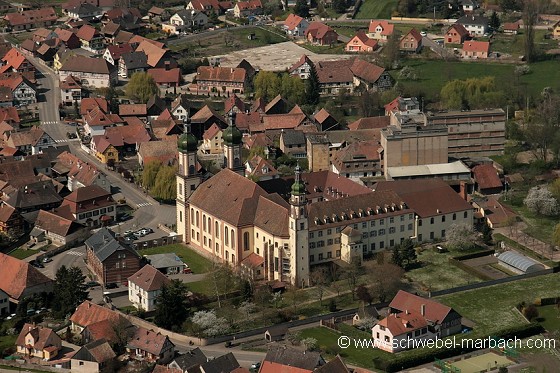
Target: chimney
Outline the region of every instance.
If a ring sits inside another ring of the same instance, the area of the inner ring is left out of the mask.
[[[421,311],[421,315],[424,316],[425,316],[425,309],[426,305],[425,304],[421,304],[420,311]]]
[[[461,181],[460,184],[460,192],[459,194],[466,202],[468,195],[466,182],[465,181]]]

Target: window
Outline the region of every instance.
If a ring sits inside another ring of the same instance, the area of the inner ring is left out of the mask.
[[[367,222],[363,222],[362,224],[362,228],[367,228]]]
[[[409,231],[413,229],[413,224],[411,223],[409,224],[408,225],[408,229]]]
[[[331,235],[332,233],[332,229],[330,228],[328,229],[327,230],[327,235]]]
[[[442,220],[441,218],[442,224],[444,221],[445,223],[446,217],[445,215],[442,215]]]
[[[199,225],[199,213],[200,212],[196,211],[196,217],[195,224],[197,228]]]
[[[215,234],[216,238],[219,238],[219,225],[217,221],[215,221]]]
[[[234,250],[235,248],[235,234],[233,229],[231,229],[231,246]]]
[[[310,255],[309,258],[310,263],[314,262],[314,255]]]
[[[434,218],[432,218],[434,217],[430,218],[430,224],[434,224]]]
[[[363,240],[364,239],[368,237],[368,232],[363,232],[362,235]]]
[[[332,257],[332,252],[330,251],[328,252],[327,253],[327,259],[333,258]]]
[[[323,260],[323,255],[321,252],[318,257],[318,260]]]
[[[204,236],[203,240],[204,242],[205,247],[207,244],[207,240],[206,236]]]
[[[390,235],[391,234],[395,233],[396,230],[395,227],[390,227],[389,230]]]
[[[370,223],[370,226],[373,227],[376,225],[375,219],[374,221],[373,219]]]
[[[385,229],[380,229],[379,231],[379,235],[385,235]]]
[[[248,232],[244,232],[243,235],[243,247],[244,251],[248,251],[249,249],[249,234]]]
[[[376,249],[376,244],[375,243],[371,243],[370,247],[372,251],[375,251]]]
[[[441,237],[444,238],[445,238],[446,231],[444,230],[442,230],[441,233]]]
[[[434,233],[435,232],[430,232],[430,239],[432,239],[433,240],[435,236]]]
[[[379,244],[379,248],[382,249],[384,249],[384,241],[381,241]]]
[[[340,257],[341,255],[341,250],[336,250],[336,257]]]
[[[225,227],[224,232],[224,243],[225,245],[229,245],[229,238],[228,229],[229,228]]]
[[[208,233],[212,234],[211,233],[211,227],[212,227],[211,223],[211,219],[209,216],[207,220],[208,222],[208,226],[207,224],[208,229]]]
[[[193,223],[195,219],[194,213],[194,209],[191,208],[191,223]]]
[[[384,218],[380,219],[380,225],[384,225],[384,219],[382,219]]]
[[[422,226],[422,219],[419,219],[418,222],[418,226]]]
[[[327,245],[332,245],[333,243],[333,239],[328,239],[327,241]]]
[[[318,232],[318,237],[322,237],[323,235],[323,231],[321,230],[319,231]]]
[[[340,238],[335,238],[334,243],[336,244],[340,244]]]
[[[466,219],[468,214],[466,210],[464,213],[464,219],[465,217]]]
[[[206,222],[206,217],[203,213],[203,230],[205,233],[207,229]]]
[[[314,238],[314,232],[310,232],[309,234],[309,238],[312,239]],[[257,236],[258,238],[258,235]]]
[[[309,245],[310,248],[313,249],[317,246],[316,245],[315,242],[311,242]]]
[[[456,220],[456,213],[453,213],[452,218],[452,220]]]
[[[353,229],[358,229],[358,225],[357,224],[353,224]]]
[[[324,247],[324,241],[320,240],[322,241],[318,241],[317,243],[317,247]]]
[[[400,227],[400,232],[404,232],[405,231],[405,227],[406,226],[402,225]]]
[[[390,241],[390,245],[388,246],[393,247],[394,245],[394,241],[392,238]]]
[[[301,223],[300,224],[300,230],[304,230],[305,228],[305,226],[303,222]]]
[[[422,234],[419,234],[418,237],[418,241],[421,242],[422,242]]]
[[[390,217],[389,222],[390,224],[394,223],[394,217]]]

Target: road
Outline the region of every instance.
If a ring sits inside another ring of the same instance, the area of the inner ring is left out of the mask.
[[[60,97],[58,76],[55,71],[41,63],[37,58],[29,56],[27,58],[31,61],[40,73],[37,80],[40,87],[39,104],[39,111],[41,126],[57,143],[68,145],[71,152],[81,159],[104,171],[111,186],[114,194],[119,193],[123,195],[130,206],[137,209],[133,221],[124,225],[126,229],[143,226],[157,227],[158,223],[172,224],[176,223],[175,206],[161,205],[132,183],[127,182],[116,173],[106,169],[104,164],[85,151],[77,140],[70,140],[66,139],[66,133],[75,131],[74,127],[60,121],[59,109]]]
[[[422,43],[423,47],[430,48],[434,53],[438,54],[441,58],[446,59],[450,59],[455,58],[453,51],[435,42],[432,38],[437,38],[441,39],[443,37],[433,34],[427,34],[429,35],[422,38]]]
[[[223,33],[229,30],[231,28],[219,28],[221,29],[210,30],[197,33],[180,36],[176,38],[169,40],[163,41],[168,47],[172,45],[201,40]],[[253,25],[239,25],[234,28],[239,29],[257,27]]]

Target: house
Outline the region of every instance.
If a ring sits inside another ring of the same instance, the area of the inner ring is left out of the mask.
[[[79,81],[71,75],[68,75],[64,80],[59,82],[59,87],[61,91],[61,101],[64,106],[70,106],[80,104],[82,99],[83,93],[83,88]]]
[[[122,54],[129,53],[133,52],[133,46],[129,44],[118,44],[116,45],[109,45],[105,50],[103,54],[103,58],[112,65],[118,66],[119,60]]]
[[[311,351],[303,351],[292,347],[278,346],[273,346],[269,348],[259,371],[261,373],[271,373],[287,371],[301,373],[310,373],[325,365],[325,361],[322,357],[319,352]],[[327,372],[334,372],[331,370],[327,370]]]
[[[160,254],[145,255],[144,257],[150,265],[155,268],[162,273],[166,275],[176,274],[183,273],[190,271],[189,267],[174,253],[164,253]]]
[[[99,160],[106,163],[110,159],[117,161],[121,155],[131,154],[136,153],[138,147],[140,143],[151,141],[151,138],[144,125],[139,119],[127,125],[105,128],[104,135],[94,135],[92,138],[91,149]],[[117,150],[117,154],[108,154],[108,150],[113,153],[112,147]]]
[[[302,79],[308,79],[311,72],[312,66],[314,66],[313,62],[304,54],[300,58],[297,62],[288,69],[288,72],[293,76],[298,76]]]
[[[154,80],[160,88],[175,88],[179,87],[182,81],[182,76],[180,68],[170,68],[168,64],[163,68],[156,68],[148,69],[147,73],[154,78]]]
[[[229,115],[234,115],[240,113],[244,113],[249,110],[247,106],[246,108],[246,104],[235,94],[234,94],[229,97],[226,100],[224,104],[224,112],[226,116]]]
[[[6,316],[10,314],[10,307],[9,298],[8,294],[3,291],[0,288],[0,316]]]
[[[3,198],[6,203],[14,208],[21,214],[40,210],[41,209],[49,210],[57,207],[61,204],[62,199],[54,185],[52,180],[46,180],[44,181],[32,181],[20,186],[4,190],[4,194]]]
[[[237,18],[245,18],[251,16],[259,15],[263,14],[263,8],[262,4],[260,0],[251,0],[247,1],[238,1],[233,9],[234,16]]]
[[[208,154],[223,154],[223,147],[222,130],[215,122],[204,132],[203,137],[203,143],[200,149],[203,153]]]
[[[352,59],[333,61],[322,61],[315,64],[322,95],[336,94],[342,91],[353,92],[354,88],[363,85],[366,90],[382,91],[388,89],[392,86],[393,82],[391,77],[385,69],[357,58]]]
[[[148,16],[150,19],[150,21],[159,20],[160,22],[169,19],[170,16],[168,11],[165,9],[156,6],[152,6],[148,11]]]
[[[76,35],[80,40],[81,44],[81,48],[86,50],[95,54],[102,54],[105,48],[105,44],[104,37],[100,34],[98,30],[88,24],[84,24],[77,32]]]
[[[462,25],[469,33],[470,37],[478,37],[482,36],[488,32],[489,23],[487,18],[483,16],[477,15],[465,15],[457,20],[456,23]]]
[[[119,60],[119,64],[118,75],[123,78],[127,78],[131,77],[134,73],[139,72],[143,72],[147,70],[149,66],[148,67],[147,57],[144,52],[131,52],[122,54]]]
[[[117,204],[112,198],[112,194],[99,186],[95,185],[91,185],[76,189],[66,197],[59,208],[55,212],[56,214],[74,222],[90,227],[97,227],[106,225],[116,220],[116,208]]]
[[[386,43],[393,34],[394,30],[394,25],[385,20],[371,20],[368,29],[368,33],[367,35],[369,38],[377,40],[378,42],[382,44]]]
[[[56,38],[57,34],[53,31],[45,28],[39,28],[32,33],[32,40],[35,42],[39,42],[39,43]]]
[[[162,141],[152,141],[141,143],[138,148],[138,160],[140,165],[144,165],[151,162],[156,161],[166,165],[176,164],[177,156],[176,140],[164,140]]]
[[[29,129],[31,130],[10,133],[8,139],[5,143],[10,147],[14,148],[25,154],[36,154],[40,153],[45,149],[51,147],[56,147],[56,143],[51,136],[40,128],[36,127]]]
[[[175,346],[166,335],[146,329],[142,327],[138,327],[136,332],[128,343],[126,349],[129,355],[133,359],[139,359],[143,361],[153,362],[161,364],[168,363],[174,356]]]
[[[362,304],[358,309],[358,310],[352,319],[352,325],[356,326],[357,325],[358,325],[365,320],[369,319],[376,320],[379,316],[379,312],[376,307],[372,305],[366,306],[362,303]]]
[[[202,372],[219,372],[246,373],[241,366],[231,351],[230,353],[223,355],[213,359],[209,359],[206,363],[202,363],[198,369]],[[195,366],[195,371],[197,369]]]
[[[57,21],[58,17],[53,7],[44,7],[44,8],[28,10],[16,13],[7,13],[4,17],[12,31],[18,31],[50,26]]]
[[[52,292],[53,288],[53,281],[27,262],[13,257],[6,254],[0,253],[0,290],[9,296],[10,301],[17,303],[27,297],[45,292]]]
[[[377,40],[368,37],[366,33],[360,30],[355,36],[351,38],[346,45],[345,50],[347,52],[370,53],[376,50],[378,46]]]
[[[388,116],[382,116],[378,117],[367,117],[361,118],[352,123],[348,124],[348,129],[352,131],[367,129],[374,129],[379,128],[379,129],[387,127],[390,123]]]
[[[474,177],[475,183],[475,187],[478,192],[482,194],[497,194],[502,192],[503,188],[502,182],[497,171],[492,164],[482,164],[476,166],[472,169]]]
[[[147,40],[142,40],[139,44],[135,51],[138,52],[142,52],[146,54],[148,66],[151,68],[164,68],[167,66],[170,68],[175,68],[178,66],[176,61],[170,56],[170,51],[152,43],[151,41]]]
[[[85,373],[108,373],[114,371],[114,365],[116,355],[108,342],[104,339],[100,339],[91,342],[81,347],[77,352],[73,354],[70,360],[70,369],[73,371],[79,371]]]
[[[448,29],[444,37],[444,45],[453,44],[462,44],[469,37],[469,33],[465,27],[461,24],[455,23]]]
[[[287,35],[295,37],[301,37],[305,36],[306,31],[310,23],[305,19],[295,14],[290,13],[284,22],[283,27]]]
[[[389,314],[372,328],[372,336],[377,347],[391,353],[415,347],[410,345],[407,341],[412,340],[432,340],[436,338],[443,338],[460,332],[462,328],[461,321],[461,315],[451,308],[433,300],[425,298],[400,290],[389,305]]]
[[[95,58],[75,55],[67,59],[59,70],[59,75],[61,80],[64,80],[68,75],[72,75],[74,78],[79,79],[81,84],[86,87],[97,88],[108,87],[117,82],[117,69],[102,58]]]
[[[512,35],[516,35],[517,34],[520,27],[519,23],[518,22],[515,22],[511,23],[504,23],[502,26],[503,33]]]
[[[4,74],[4,76],[0,76],[0,90],[3,90],[7,96],[6,103],[9,106],[25,106],[37,103],[36,93],[37,91],[34,85],[28,81],[25,77],[18,73],[14,73],[12,74]]]
[[[162,24],[162,31],[174,34],[179,34],[183,32],[198,30],[204,29],[208,24],[208,16],[204,12],[196,10],[191,10],[183,9],[171,16],[168,23]]]
[[[23,218],[19,212],[13,207],[3,202],[0,202],[0,232],[8,236],[15,237],[19,237],[24,231],[25,226],[25,222]]]
[[[25,73],[31,73],[27,75],[28,79],[33,79],[36,70],[34,65],[16,48],[11,48],[2,58],[2,65],[0,68],[0,73],[12,72]]]
[[[269,160],[264,158],[259,155],[256,155],[246,161],[245,166],[245,175],[253,180],[263,181],[278,178],[279,174],[277,170]]]
[[[310,43],[323,46],[336,44],[338,38],[338,34],[330,27],[320,22],[310,22],[305,32],[305,37]]]
[[[322,132],[332,130],[337,130],[339,124],[337,120],[329,113],[323,108],[320,111],[314,114],[313,118],[317,127],[318,131]]]
[[[66,10],[67,15],[72,19],[80,21],[92,21],[90,20],[101,18],[103,13],[102,9],[95,5],[87,2],[79,3],[67,9]]]
[[[97,277],[100,282],[104,284],[111,283],[127,283],[127,279],[140,269],[140,257],[136,251],[118,242],[115,238],[114,234],[106,228],[102,228],[85,241],[86,250],[86,254],[88,261],[88,266]]]
[[[499,202],[497,198],[493,196],[490,196],[483,199],[477,199],[473,200],[473,206],[478,210],[475,216],[479,219],[479,223],[486,222],[490,228],[494,229],[507,226],[516,221],[519,215],[506,205]]]
[[[264,110],[264,114],[268,115],[281,114],[287,114],[289,110],[288,109],[289,104],[288,104],[287,100],[283,98],[279,93],[278,95],[271,100],[265,107]]]
[[[186,10],[196,10],[208,13],[212,11],[216,14],[219,15],[223,14],[226,11],[233,8],[233,3],[229,1],[207,0],[192,0],[187,3]]]
[[[36,219],[34,228],[31,233],[31,237],[39,237],[42,235],[46,238],[50,239],[53,245],[58,246],[71,244],[84,238],[87,233],[82,224],[77,223],[71,219],[66,218],[49,211],[39,210],[39,212]]]
[[[472,14],[479,6],[477,1],[475,0],[461,0],[460,2],[462,9],[465,14]]]
[[[560,40],[560,21],[557,21],[552,27],[552,38],[556,40]]]
[[[306,138],[304,132],[297,130],[292,130],[288,129],[282,131],[280,135],[279,142],[279,147],[283,154],[286,154],[296,158],[306,158]]]
[[[181,121],[186,122],[189,117],[189,112],[190,106],[188,102],[187,96],[183,94],[179,94],[176,99],[172,102],[171,107],[171,111],[170,111],[174,118]]]
[[[62,347],[62,340],[52,329],[34,324],[25,323],[16,341],[16,352],[26,357],[31,358],[35,357],[46,361],[50,360],[57,356]]]
[[[1,13],[5,13],[12,9],[14,7],[9,2],[5,1],[1,0],[3,1],[0,1],[0,11]]]
[[[186,372],[190,369],[208,362],[208,359],[203,352],[199,347],[189,350],[182,354],[174,358],[168,365],[169,369],[176,369],[182,372]]]
[[[202,93],[205,94],[211,92],[220,92],[224,94],[239,93],[243,94],[246,88],[249,83],[247,77],[246,71],[241,68],[213,67],[208,66],[199,66],[197,70],[196,81],[196,94]]]
[[[476,41],[472,40],[470,41],[466,41],[463,45],[461,52],[461,57],[465,59],[487,59],[489,51],[490,43],[483,41]]]
[[[406,34],[402,37],[399,43],[399,49],[404,52],[413,53],[420,53],[422,46],[422,36],[417,30],[413,28]]]
[[[122,125],[125,121],[116,114],[108,114],[100,107],[95,107],[85,113],[82,118],[84,123],[84,127],[85,133],[93,137],[105,134],[105,128],[117,125]],[[84,105],[83,101],[81,110]]]
[[[363,177],[370,177],[381,176],[383,172],[380,153],[382,149],[379,140],[369,141],[356,141],[341,149],[336,152],[332,161],[332,166],[331,170],[335,173],[353,179],[359,179]]]
[[[280,341],[284,339],[288,331],[288,327],[287,326],[279,325],[280,326],[275,326],[270,328],[266,330],[264,334],[265,340],[267,342],[273,342]]]
[[[128,297],[133,306],[144,311],[149,312],[154,311],[156,307],[156,300],[161,292],[162,287],[167,286],[172,282],[164,274],[154,267],[148,264],[144,266],[134,274],[128,278]]]
[[[88,300],[86,300],[79,305],[71,316],[69,320],[71,323],[70,328],[73,333],[82,333],[90,327],[96,325],[102,325],[111,328],[115,328],[119,326],[126,328],[131,325],[126,318],[119,313],[111,310],[111,309],[95,304]],[[90,341],[85,342],[90,344]]]
[[[69,49],[75,49],[80,47],[81,46],[81,42],[80,40],[74,32],[70,30],[58,28],[57,27],[54,31],[59,40],[63,42],[65,46]]]
[[[67,60],[76,55],[76,52],[68,48],[61,47],[55,54],[53,58],[53,69],[57,72],[59,71],[62,66]],[[80,45],[79,38],[78,40],[78,45]]]

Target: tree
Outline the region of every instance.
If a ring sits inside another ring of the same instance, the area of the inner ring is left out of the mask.
[[[500,26],[501,23],[496,11],[493,11],[493,12],[490,18],[489,25],[493,30],[498,30]]]
[[[248,280],[244,280],[242,284],[242,291],[241,293],[244,300],[246,301],[250,300],[253,296],[253,287],[250,281]]]
[[[145,72],[135,72],[130,79],[130,80],[125,89],[126,95],[129,98],[140,103],[146,103],[150,97],[158,93],[159,92],[158,87],[153,77],[149,74]]]
[[[560,223],[556,225],[553,231],[552,240],[555,246],[560,246]]]
[[[399,289],[401,285],[401,279],[404,273],[403,269],[393,264],[385,262],[383,264],[379,264],[375,261],[366,262],[366,272],[369,277],[370,283],[374,285],[371,288],[371,293],[374,299],[378,299],[380,302],[384,302],[395,294]]]
[[[245,315],[247,320],[249,319],[250,315],[256,311],[256,306],[254,303],[247,301],[245,301],[241,303],[238,308],[239,312],[240,312]]]
[[[483,238],[483,242],[488,245],[489,244],[491,243],[493,238],[492,235],[492,229],[486,220],[483,224],[481,230]]]
[[[394,32],[389,38],[384,48],[384,62],[385,68],[390,69],[394,69],[399,67],[400,63],[400,36],[398,32]]]
[[[157,173],[155,182],[153,187],[150,191],[151,195],[156,199],[164,201],[174,201],[176,198],[176,194],[177,190],[176,185],[176,181],[177,165],[170,165],[168,166],[161,166]]]
[[[118,94],[115,88],[111,86],[109,87],[101,87],[96,89],[96,93],[100,96],[105,98],[107,101],[109,106],[109,110],[114,113],[117,113],[119,104],[118,101]]]
[[[361,115],[364,117],[371,117],[379,111],[380,105],[380,97],[379,93],[371,90],[364,90],[360,95],[358,99],[358,103]]]
[[[226,334],[230,328],[230,326],[225,318],[217,317],[214,309],[209,311],[199,311],[195,312],[191,320],[193,325],[193,329],[196,331],[199,336],[203,335],[209,337],[213,337]]]
[[[446,237],[449,245],[450,246],[458,250],[467,250],[472,249],[475,245],[476,234],[469,223],[462,223],[460,224],[452,224],[448,229],[446,233]]]
[[[351,262],[349,266],[344,270],[342,277],[345,278],[349,286],[352,296],[352,300],[354,300],[356,295],[356,289],[357,285],[361,272],[361,264],[355,257]]]
[[[523,308],[523,314],[528,321],[531,321],[535,319],[539,316],[539,312],[537,308],[534,304],[530,304]]]
[[[373,298],[368,289],[365,285],[362,284],[357,287],[356,292],[358,299],[365,303],[369,305],[373,302]]]
[[[189,315],[189,304],[187,296],[187,287],[183,282],[175,278],[171,283],[162,287],[161,292],[156,299],[156,306],[154,318],[155,324],[166,329],[174,331],[178,331]]]
[[[394,246],[393,250],[392,259],[392,263],[404,269],[409,268],[410,264],[415,262],[417,260],[417,256],[416,252],[414,248],[414,243],[409,237],[402,242]]]
[[[307,295],[304,290],[300,289],[296,287],[291,287],[284,293],[284,297],[288,303],[292,306],[294,314],[298,312],[298,306],[302,304],[307,298]]]
[[[471,78],[464,80],[453,80],[446,83],[441,90],[440,96],[445,107],[449,109],[475,109],[501,106],[505,99],[504,92],[497,88],[494,77],[483,77],[481,78]]]
[[[523,202],[527,208],[536,214],[546,216],[557,216],[560,212],[560,206],[558,202],[549,189],[541,186],[537,186],[530,189],[526,197]]]
[[[534,62],[536,58],[536,51],[534,41],[535,36],[534,27],[537,21],[538,9],[537,4],[537,0],[523,0],[523,13],[524,37],[525,58],[527,62]]]
[[[288,74],[283,74],[281,80],[281,93],[284,98],[291,103],[296,104],[303,102],[305,95],[305,85],[303,81],[298,77],[292,76]]]
[[[260,71],[257,75],[254,81],[255,96],[263,99],[268,102],[275,97],[280,93],[281,85],[280,79],[276,73],[268,71]]]
[[[555,198],[558,200],[560,200],[560,178],[556,178],[552,183],[548,185],[548,188],[554,197]]]
[[[301,343],[304,347],[306,351],[314,351],[316,348],[317,350],[317,339],[310,337],[309,337],[301,340]]]
[[[142,179],[141,177],[143,187],[148,190],[151,190],[154,186],[156,182],[157,175],[162,165],[160,162],[152,161],[145,164],[144,169],[142,173]]]
[[[338,13],[343,13],[346,11],[347,5],[345,0],[333,0],[332,5],[333,9]]]
[[[315,267],[310,274],[310,279],[312,284],[316,287],[317,293],[318,298],[322,307],[323,296],[327,286],[330,284],[330,279],[327,272],[327,268],[323,267]]]
[[[316,105],[319,103],[320,95],[320,91],[319,80],[317,72],[315,67],[313,63],[311,63],[309,76],[305,83],[305,100],[306,104],[311,105]]]
[[[294,9],[294,14],[295,14],[303,18],[308,18],[310,14],[310,8],[307,0],[296,0],[296,3]]]
[[[83,274],[80,268],[74,266],[69,268],[63,265],[57,271],[55,277],[53,300],[53,311],[60,319],[74,312],[77,306],[87,299],[88,293],[85,283],[86,278]]]

